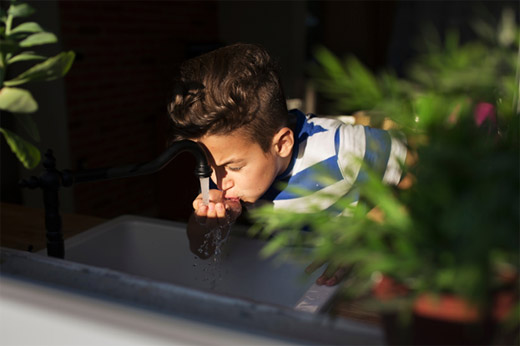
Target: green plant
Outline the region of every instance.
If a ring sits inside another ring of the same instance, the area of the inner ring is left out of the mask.
[[[15,20],[27,17],[34,13],[34,9],[27,4],[12,0],[8,10],[0,9],[0,20],[2,24],[0,28],[0,108],[3,117],[7,111],[15,116],[25,130],[34,141],[39,141],[39,133],[33,119],[28,115],[38,110],[38,104],[28,89],[17,87],[29,82],[50,81],[64,76],[72,65],[75,55],[72,51],[60,53],[52,57],[45,57],[31,50],[35,47],[58,42],[56,36],[52,33],[44,31],[37,22],[25,22],[14,25]],[[12,131],[1,127],[0,131],[13,152],[24,166],[29,169],[36,167],[40,160],[40,153],[38,148]],[[8,76],[8,72],[14,64],[21,64],[34,61],[38,62],[13,78],[5,80]]]
[[[275,235],[264,249],[264,254],[270,255],[285,247],[293,247],[295,255],[303,256],[309,261],[326,261],[338,266],[353,265],[347,288],[349,293],[359,295],[370,290],[374,273],[386,274],[411,289],[410,299],[423,292],[454,293],[467,299],[485,310],[491,305],[490,292],[499,285],[494,274],[506,268],[518,274],[520,262],[519,249],[519,177],[519,134],[518,73],[519,63],[518,44],[520,36],[516,26],[502,24],[509,18],[507,12],[495,36],[460,44],[454,31],[447,36],[444,44],[430,44],[425,54],[419,57],[410,67],[407,78],[399,78],[392,72],[372,73],[353,57],[340,60],[323,47],[316,51],[317,64],[311,71],[317,89],[332,100],[336,111],[362,109],[378,120],[388,117],[394,121],[407,136],[410,151],[417,153],[418,161],[413,167],[404,167],[413,178],[413,185],[404,191],[385,185],[367,168],[369,179],[359,185],[361,199],[355,208],[350,206],[351,200],[339,200],[345,209],[350,208],[350,215],[337,217],[319,209],[305,214],[265,207],[252,212],[257,223],[253,230],[266,236]],[[480,127],[475,122],[483,105],[492,110]],[[383,220],[376,221],[365,216],[376,205],[384,215]],[[513,40],[504,40],[503,30],[509,30]],[[323,179],[327,179],[326,172],[317,172]],[[304,224],[311,232],[300,232]],[[309,252],[298,251],[303,247],[311,248]],[[493,110],[498,118],[496,123],[492,115]]]

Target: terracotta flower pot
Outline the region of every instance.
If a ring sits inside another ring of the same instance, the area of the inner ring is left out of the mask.
[[[431,294],[422,294],[415,299],[413,307],[413,324],[412,336],[413,344],[422,345],[488,345],[491,343],[495,327],[495,321],[488,315],[481,313],[477,307],[461,298],[451,295],[447,295],[435,296]]]
[[[490,311],[483,312],[474,304],[454,295],[421,294],[413,300],[411,319],[404,323],[400,320],[396,312],[386,312],[382,313],[383,326],[388,344],[393,345],[411,344],[416,345],[489,345],[493,340],[498,322],[503,321],[507,316],[518,299],[515,289],[507,289],[496,292]],[[410,291],[406,286],[399,284],[391,278],[383,276],[375,285],[373,291],[374,296],[382,302],[388,302],[397,298],[403,298],[409,295]]]

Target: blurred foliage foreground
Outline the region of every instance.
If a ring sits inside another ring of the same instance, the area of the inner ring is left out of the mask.
[[[38,104],[29,90],[19,86],[33,82],[51,81],[64,76],[72,65],[75,55],[72,51],[60,53],[52,57],[45,57],[34,50],[40,46],[56,43],[58,38],[52,33],[45,31],[39,24],[33,21],[18,22],[31,15],[36,11],[26,3],[19,3],[15,0],[11,0],[10,5],[7,9],[0,8],[0,110],[3,116],[14,116],[19,126],[34,142],[39,142],[40,138],[38,129],[30,115],[38,111]],[[12,151],[25,168],[32,169],[38,165],[41,157],[39,149],[33,144],[18,134],[12,129],[0,127],[0,131]],[[7,80],[14,70],[20,71],[22,67],[24,70],[14,77]]]
[[[265,207],[252,213],[257,223],[250,232],[273,237],[264,249],[264,255],[270,255],[290,246],[292,256],[302,256],[305,261],[324,261],[336,266],[353,266],[344,286],[349,294],[358,295],[365,293],[373,287],[373,277],[389,276],[409,288],[411,300],[422,292],[451,293],[465,298],[484,310],[489,307],[491,293],[500,283],[497,273],[509,272],[518,286],[519,252],[519,107],[518,99],[519,35],[513,13],[505,11],[497,29],[484,23],[478,25],[479,39],[461,44],[455,32],[449,32],[443,41],[432,36],[427,38],[426,52],[409,66],[407,78],[399,78],[390,72],[372,73],[353,57],[340,60],[324,48],[318,48],[315,55],[318,63],[311,71],[317,90],[332,100],[338,113],[359,109],[370,115],[376,124],[386,118],[390,118],[407,137],[409,150],[417,155],[417,161],[412,167],[402,166],[414,183],[404,191],[383,185],[376,173],[357,186],[361,199],[354,208],[348,200],[340,201],[350,216],[333,216],[319,209],[305,214]],[[365,216],[374,205],[382,211],[383,219],[377,221]],[[317,172],[323,180],[328,178],[325,172]],[[518,307],[513,314],[518,325]],[[311,232],[300,232],[305,225]]]

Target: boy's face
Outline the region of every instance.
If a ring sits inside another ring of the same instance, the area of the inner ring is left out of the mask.
[[[224,193],[225,198],[238,198],[247,203],[254,203],[267,191],[277,176],[287,168],[291,157],[293,141],[291,129],[284,128],[274,136],[272,147],[267,153],[263,151],[259,144],[250,140],[238,131],[232,133],[228,135],[207,135],[197,141],[207,148],[209,162],[213,170],[212,179]]]

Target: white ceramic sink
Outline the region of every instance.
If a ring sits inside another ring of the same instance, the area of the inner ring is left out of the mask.
[[[232,231],[223,248],[223,252],[217,262],[213,258],[202,260],[190,252],[186,232],[186,224],[162,220],[133,216],[122,216],[68,239],[65,243],[65,260],[110,269],[162,282],[171,283],[211,293],[249,300],[260,303],[287,307],[309,312],[323,311],[339,287],[318,286],[313,283],[322,272],[322,267],[309,277],[304,274],[305,263],[287,260],[282,263],[274,258],[264,260],[258,253],[266,242],[242,236],[234,236]]]
[[[303,273],[306,264],[289,261],[278,263],[273,259],[262,259],[258,253],[265,243],[259,240],[234,235],[239,229],[232,230],[219,262],[198,259],[190,252],[184,224],[180,223],[133,216],[122,216],[84,232],[65,241],[65,260],[46,256],[46,251],[36,254],[12,249],[0,248],[0,282],[12,279],[74,294],[80,301],[83,295],[100,299],[105,302],[127,305],[173,318],[179,318],[298,344],[378,345],[384,343],[381,328],[317,312],[323,311],[339,287],[316,286],[313,281],[322,273],[323,267],[307,278]]]

